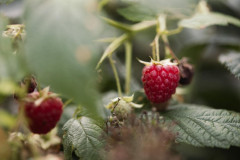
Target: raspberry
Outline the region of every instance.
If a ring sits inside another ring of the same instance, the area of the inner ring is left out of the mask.
[[[121,99],[116,107],[115,106],[114,112],[116,115],[118,119],[118,120],[122,120],[127,118],[127,117],[131,112],[131,108],[130,104],[125,101]]]
[[[180,78],[179,71],[178,67],[174,65],[161,65],[151,64],[150,66],[146,66],[143,68],[142,75],[142,80],[144,87],[145,93],[150,101],[154,103],[160,103],[165,102],[169,99],[170,99],[172,94],[174,94],[178,85],[178,82]]]
[[[40,96],[39,92],[34,92],[29,94],[28,94],[24,101],[22,102],[22,106],[24,106],[24,112],[27,119],[28,125],[31,132],[38,134],[45,134],[47,133],[55,127],[60,118],[63,111],[63,104],[60,98],[58,97],[50,96],[53,94],[49,92],[47,94]],[[36,103],[38,100],[38,104]]]
[[[108,104],[107,108],[111,110],[111,112],[114,112],[118,120],[122,121],[123,120],[127,118],[127,117],[131,112],[132,108],[130,104],[131,103],[129,103],[122,99],[120,99],[118,103],[118,101],[112,102],[109,104]]]

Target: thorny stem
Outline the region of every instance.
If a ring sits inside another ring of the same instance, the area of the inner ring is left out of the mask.
[[[132,44],[130,40],[128,40],[130,39],[126,40],[125,45],[126,65],[126,73],[125,88],[125,93],[128,94],[130,93],[130,89],[131,75],[131,71],[132,55]]]
[[[119,97],[122,97],[122,93],[121,88],[119,77],[115,66],[114,63],[113,59],[112,58],[110,54],[108,57],[112,68],[113,70],[116,81],[118,93]]]

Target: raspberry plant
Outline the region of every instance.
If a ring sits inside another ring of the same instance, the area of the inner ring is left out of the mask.
[[[239,44],[230,40],[221,40],[226,36],[216,34],[221,44],[216,53],[210,53],[215,46],[211,43],[212,39],[204,39],[199,45],[192,48],[185,47],[184,54],[176,49],[176,43],[172,43],[174,38],[183,40],[200,37],[205,34],[213,34],[206,29],[217,29],[222,26],[240,27],[240,20],[232,16],[211,10],[211,1],[207,2],[203,0],[172,0],[166,1],[160,0],[127,1],[93,0],[85,1],[77,0],[65,1],[43,0],[24,0],[23,14],[19,24],[14,24],[11,18],[7,14],[0,17],[0,30],[2,34],[0,38],[0,99],[1,105],[0,116],[0,157],[5,160],[46,159],[97,159],[144,159],[164,160],[169,159],[180,159],[181,154],[188,154],[179,148],[186,144],[197,147],[213,147],[226,149],[232,146],[240,148],[240,117],[239,110],[232,111],[231,105],[239,105],[239,91],[231,92],[230,87],[239,89],[239,84],[232,86],[225,82],[226,76],[214,76],[219,73],[210,73],[217,79],[205,90],[204,85],[208,80],[205,76],[201,78],[201,69],[205,67],[209,70],[213,69],[211,65],[219,53],[218,59],[238,80],[240,76],[240,67]],[[223,107],[207,106],[211,104],[210,99],[217,99],[218,104],[229,97],[233,99]],[[226,87],[227,91],[222,92],[224,97],[217,97],[213,91],[215,86]],[[117,20],[111,19],[106,16],[112,13],[111,9],[122,18]],[[106,81],[114,77],[117,91],[110,92],[112,81]],[[222,53],[222,48],[232,49],[226,54]],[[199,93],[201,89],[210,94],[203,96]],[[207,43],[211,44],[207,48],[199,49]],[[198,33],[198,36],[186,36],[191,33]],[[0,4],[13,2],[1,0]],[[204,57],[199,50],[206,50]],[[118,38],[111,35],[122,33]],[[148,38],[140,37],[146,33]],[[136,41],[143,41],[138,46]],[[118,52],[125,52],[124,57]],[[224,84],[219,82],[224,78]],[[199,78],[201,82],[196,83]],[[109,63],[105,62],[108,58]]]

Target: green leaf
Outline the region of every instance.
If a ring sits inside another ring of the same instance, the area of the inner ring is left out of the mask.
[[[70,119],[63,127],[63,129],[66,133],[63,137],[64,152],[65,158],[67,160],[71,160],[72,158],[72,153],[73,149],[77,149],[75,151],[76,155],[82,159],[82,160],[97,159],[95,160],[101,159],[101,150],[103,149],[104,145],[104,140],[102,136],[104,135],[104,132],[101,125],[99,125],[99,123],[92,119],[87,117],[81,117],[76,119],[74,118]]]
[[[8,4],[14,1],[15,0],[0,0],[0,5],[3,4]]]
[[[140,21],[151,20],[155,20],[157,18],[157,14],[153,12],[150,8],[146,7],[142,7],[141,5],[132,5],[130,6],[125,8],[119,9],[116,11],[127,19],[131,21],[137,22]]]
[[[1,80],[0,83],[0,94],[7,95],[11,95],[14,93],[12,92],[19,93],[21,94],[22,88],[15,83],[15,82],[8,80]]]
[[[209,12],[211,13],[200,13],[196,14],[192,17],[187,19],[182,19],[179,23],[178,25],[181,27],[189,28],[194,29],[200,29],[213,25],[220,25],[225,26],[229,24],[229,23],[237,26],[240,27],[240,20],[236,18],[226,15],[219,13],[213,12]]]
[[[99,54],[100,50],[96,45],[93,40],[97,39],[101,31],[102,25],[101,21],[95,14],[95,9],[92,4],[88,1],[75,0],[67,1],[45,0],[26,0],[25,7],[25,18],[27,35],[26,52],[28,63],[32,70],[36,75],[42,84],[46,85],[50,85],[51,90],[64,96],[69,99],[73,98],[73,101],[87,108],[93,112],[96,112],[96,103],[98,96],[95,81],[97,74],[95,71],[95,64]],[[89,8],[90,5],[93,8]]]
[[[205,106],[186,104],[181,104],[172,106],[169,110],[162,114],[163,117],[162,122],[169,125],[173,131],[176,135],[176,142],[182,142],[197,146],[203,147],[204,146],[213,147],[228,148],[232,145],[233,146],[240,146],[240,114],[235,112],[224,110],[220,110],[209,108]]]
[[[149,20],[153,20],[157,19],[158,16],[163,13],[179,18],[181,18],[177,16],[187,15],[192,14],[194,7],[192,6],[196,5],[197,1],[195,0],[167,0],[169,1],[163,0],[143,0],[139,1],[125,1],[129,4],[130,4],[127,8],[118,9],[118,13],[125,17],[127,19],[135,22]]]
[[[3,110],[0,110],[0,117],[1,117],[0,121],[0,125],[1,127],[10,128],[14,127],[14,126],[16,122],[16,118],[12,116],[12,115],[7,112]]]
[[[14,53],[14,51],[12,47],[12,39],[8,37],[6,37],[0,36],[0,78],[1,80],[6,79],[14,81],[18,81],[22,79],[26,71],[25,70],[25,64],[23,60],[22,59],[22,54],[17,52]],[[0,16],[0,31],[1,35],[2,33],[5,29],[7,25],[7,19],[4,18]]]
[[[225,54],[220,55],[219,60],[219,61],[227,67],[233,75],[240,80],[240,53],[239,53],[231,52],[233,53]]]

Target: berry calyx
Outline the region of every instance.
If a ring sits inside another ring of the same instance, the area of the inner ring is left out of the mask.
[[[63,104],[60,98],[55,96],[57,96],[57,95],[48,91],[49,89],[50,88],[46,88],[40,92],[35,92],[28,94],[26,98],[25,98],[20,102],[21,106],[19,107],[23,107],[24,111],[27,121],[28,126],[31,131],[32,132],[38,134],[45,134],[52,130],[55,127],[61,116],[63,111]]]
[[[142,75],[142,82],[144,86],[145,93],[147,97],[151,102],[156,103],[161,103],[165,102],[171,98],[172,94],[174,94],[180,78],[179,68],[176,65],[176,63],[171,63],[170,60],[165,60],[163,61],[158,62],[152,61],[151,63],[147,63],[147,65],[143,68]]]
[[[36,79],[34,75],[29,75],[31,76],[26,76],[20,83],[19,81],[19,86],[21,86],[21,88],[25,88],[26,89],[26,93],[30,93],[34,92],[37,86],[37,84]],[[13,95],[14,99],[19,100],[19,98],[22,98],[20,97],[15,92]]]
[[[22,85],[25,86],[23,85],[27,85],[27,93],[32,93],[35,89],[37,86],[36,78],[32,75],[31,76],[27,76],[24,80]]]

